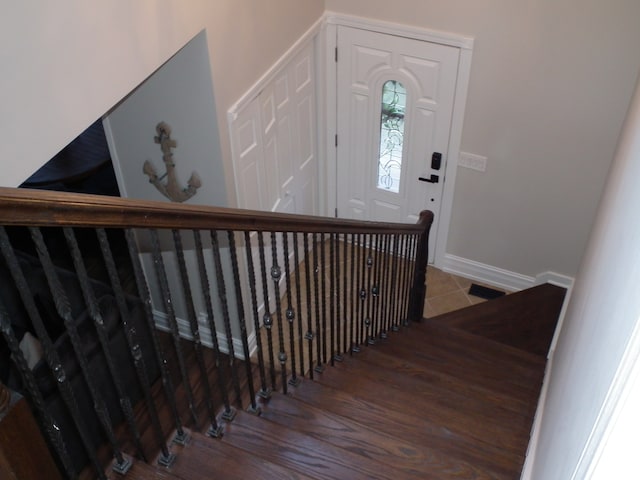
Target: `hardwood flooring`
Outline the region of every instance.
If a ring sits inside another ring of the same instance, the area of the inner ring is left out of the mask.
[[[289,387],[287,396],[274,391],[269,401],[260,402],[261,415],[246,413],[248,375],[237,360],[240,400],[230,387],[232,403],[241,405],[233,422],[223,422],[224,436],[215,440],[202,434],[208,427],[201,393],[193,352],[187,358],[199,421],[190,420],[187,397],[174,365],[171,372],[178,386],[176,397],[184,424],[193,430],[188,446],[171,446],[178,459],[169,469],[137,461],[130,479],[150,478],[196,480],[202,478],[257,479],[519,479],[544,372],[546,356],[565,291],[549,285],[507,296],[411,325],[345,359],[295,387]],[[228,359],[222,358],[218,368],[210,350],[204,355],[212,387],[215,392],[217,375],[222,372],[228,385],[233,384]],[[166,432],[172,428],[169,408],[160,408]],[[153,390],[158,402],[165,401],[159,384]],[[215,408],[221,412],[222,402],[219,392],[214,395]],[[151,435],[144,433],[144,442],[148,443]],[[259,378],[254,365],[253,378]]]

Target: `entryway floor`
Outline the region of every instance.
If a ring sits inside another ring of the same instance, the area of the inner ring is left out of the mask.
[[[496,288],[466,278],[447,273],[432,266],[427,267],[427,296],[424,307],[423,314],[425,318],[429,318],[483,302],[487,300],[468,293],[472,283],[492,288]]]

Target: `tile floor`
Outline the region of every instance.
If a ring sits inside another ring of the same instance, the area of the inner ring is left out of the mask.
[[[472,283],[483,284],[458,276],[444,272],[430,265],[427,269],[427,296],[424,307],[423,313],[424,317],[428,318],[486,301],[485,299],[471,295],[468,292]]]

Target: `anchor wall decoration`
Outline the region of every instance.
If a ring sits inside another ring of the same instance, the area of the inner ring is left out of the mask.
[[[143,171],[149,178],[149,182],[153,184],[162,194],[174,202],[184,202],[196,194],[197,189],[201,187],[201,181],[199,175],[195,172],[192,173],[187,183],[187,187],[184,188],[179,185],[176,173],[172,150],[177,147],[177,142],[171,138],[171,127],[164,122],[160,122],[156,127],[157,136],[154,137],[154,142],[160,145],[166,169],[166,173],[159,177],[152,163],[148,160],[144,161]],[[161,182],[166,178],[166,183]]]

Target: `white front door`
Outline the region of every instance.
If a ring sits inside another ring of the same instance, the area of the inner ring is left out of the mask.
[[[446,166],[459,59],[459,48],[348,27],[338,26],[337,104],[337,207],[338,217],[393,222],[416,222],[420,211],[426,209],[433,210],[435,218],[430,237],[429,261],[433,263],[439,215]]]

